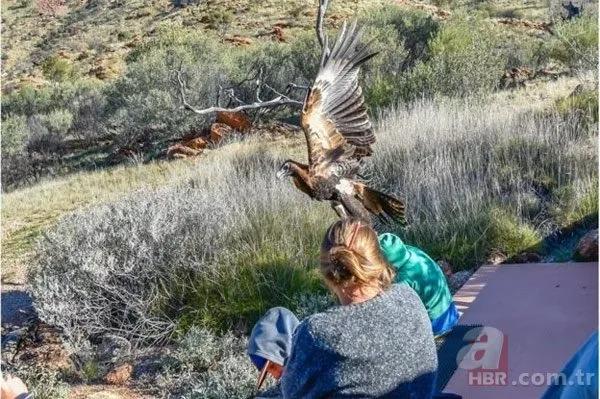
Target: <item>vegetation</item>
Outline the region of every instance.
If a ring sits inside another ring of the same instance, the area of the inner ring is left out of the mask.
[[[111,204],[77,212],[63,220],[39,241],[37,264],[29,278],[36,298],[36,306],[42,318],[65,327],[73,339],[110,331],[138,341],[166,339],[173,331],[186,331],[192,324],[223,331],[233,328],[244,333],[267,308],[277,305],[298,309],[300,294],[325,292],[315,270],[321,236],[335,215],[326,205],[310,202],[290,184],[272,179],[282,159],[266,147],[241,145],[237,151],[222,152],[200,163],[193,176],[163,188],[144,188],[132,195]],[[500,250],[509,255],[536,248],[541,239],[562,225],[554,204],[570,200],[567,209],[594,206],[584,197],[597,179],[595,164],[598,155],[590,140],[598,133],[593,129],[581,130],[580,125],[553,112],[543,116],[528,112],[515,115],[508,109],[499,109],[492,115],[487,111],[494,104],[476,105],[468,101],[442,103],[422,103],[386,112],[378,127],[378,143],[370,172],[375,185],[406,199],[411,228],[397,232],[409,242],[422,247],[436,258],[447,258],[457,269],[472,267],[484,260],[490,250]],[[568,188],[576,191],[570,198],[562,192]]]
[[[226,2],[219,0],[175,10],[144,1],[108,3],[96,0],[83,7],[59,1],[2,5],[5,27],[38,20],[47,39],[27,41],[21,31],[14,33],[20,46],[9,44],[3,62],[9,73],[2,99],[2,244],[3,278],[24,274],[25,264],[38,315],[45,321],[63,327],[74,350],[85,360],[82,372],[89,380],[100,377],[91,347],[106,333],[129,340],[136,349],[155,344],[175,344],[160,360],[160,375],[151,383],[174,397],[247,397],[252,391],[256,371],[245,355],[245,337],[257,318],[271,306],[286,306],[302,318],[333,304],[316,271],[321,236],[336,216],[327,205],[309,200],[288,181],[277,181],[273,175],[283,159],[305,155],[303,136],[268,141],[262,136],[231,140],[199,159],[169,162],[156,159],[170,141],[208,126],[215,116],[202,117],[183,111],[174,71],[181,70],[188,101],[199,108],[255,100],[257,78],[264,83],[259,96],[267,98],[291,84],[308,85],[315,76],[319,53],[313,30],[314,10],[303,1]],[[597,82],[597,20],[586,15],[575,21],[556,22],[554,35],[499,24],[496,18],[548,18],[554,11],[539,7],[519,8],[507,1],[492,7],[489,2],[438,1],[436,5],[453,11],[414,5],[404,7],[361,1],[347,3],[334,1],[325,25],[337,26],[341,18],[356,16],[366,27],[365,37],[380,54],[365,65],[360,79],[376,126],[377,145],[366,174],[374,186],[402,198],[408,205],[409,228],[376,226],[379,231],[390,229],[438,259],[448,260],[455,270],[470,269],[483,263],[490,252],[500,251],[511,257],[524,251],[544,253],[543,239],[598,213],[597,90],[584,85],[573,93],[545,88],[555,84],[538,80],[523,91],[500,92],[499,83],[507,68],[526,67],[536,70],[557,65],[583,81]],[[27,384],[41,383],[37,396],[65,397],[66,392],[57,375],[32,376]],[[122,146],[141,152],[133,165],[111,165],[109,155]],[[249,113],[253,121],[267,121],[296,114],[297,109]],[[275,41],[261,31],[259,19],[269,28],[282,21],[286,41]],[[256,35],[247,46],[234,47],[228,40],[234,34]],[[41,79],[28,85],[14,82],[26,72]],[[38,17],[35,8],[44,3],[61,6]],[[289,94],[302,101],[303,90]],[[225,90],[234,89],[235,99]]]
[[[91,44],[96,62],[86,75],[84,63],[92,57],[87,49],[75,58],[65,51],[45,52],[38,63],[47,82],[11,91],[2,98],[2,122],[7,122],[10,150],[4,152],[2,186],[5,191],[34,183],[44,177],[109,166],[109,155],[123,146],[141,152],[140,159],[153,159],[164,150],[166,142],[200,130],[213,120],[214,116],[201,117],[182,110],[179,89],[175,79],[175,70],[181,70],[189,102],[200,108],[218,104],[228,106],[255,100],[257,78],[263,82],[260,95],[264,99],[283,91],[289,83],[308,85],[315,74],[319,50],[312,29],[290,28],[284,43],[258,39],[248,46],[235,47],[223,40],[223,32],[211,25],[238,25],[240,16],[224,5],[217,5],[209,10],[200,5],[181,10],[190,21],[207,20],[206,30],[199,32],[195,24],[168,19],[155,25],[151,35],[141,40],[134,26],[120,26],[116,33],[116,40],[134,40],[136,45],[121,55],[126,67],[113,78],[99,81],[88,76],[100,68],[105,75],[111,73],[112,64],[122,62],[115,56],[98,58],[108,44]],[[360,1],[355,6],[338,10],[334,3],[331,13],[351,14],[360,12],[359,22],[367,27],[366,38],[380,54],[366,65],[362,76],[367,101],[372,110],[426,98],[486,95],[498,88],[506,68],[525,66],[537,68],[549,62],[559,62],[575,71],[594,69],[597,57],[597,21],[588,13],[578,20],[556,23],[556,35],[541,38],[505,28],[479,14],[467,13],[457,4],[451,4],[458,9],[450,16],[439,18],[429,10],[376,4],[367,7]],[[271,113],[251,112],[254,120],[290,116],[294,110],[278,109]],[[81,26],[77,18],[93,18],[95,14],[77,10],[71,21],[59,20],[72,28]],[[289,95],[301,101],[305,92],[298,89]],[[307,10],[298,5],[296,11],[305,19]],[[114,12],[102,8],[102,18]],[[227,89],[234,89],[235,98],[228,94]]]
[[[576,70],[585,70],[597,68],[598,52],[598,24],[597,13],[592,10],[573,20],[567,20],[558,22],[554,28],[554,38],[548,43],[547,48],[549,57],[563,62]]]

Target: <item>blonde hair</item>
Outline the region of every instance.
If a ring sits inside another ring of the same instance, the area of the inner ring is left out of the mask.
[[[391,284],[394,278],[394,271],[386,260],[381,252],[376,232],[369,226],[359,219],[352,218],[336,221],[328,230],[322,243],[320,263],[320,273],[328,285],[343,287],[352,285],[365,286],[376,284],[382,289],[387,289]]]

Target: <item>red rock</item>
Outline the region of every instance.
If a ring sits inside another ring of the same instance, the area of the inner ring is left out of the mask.
[[[200,150],[204,149],[208,146],[208,142],[203,139],[204,138],[198,137],[193,139],[182,142],[183,146],[191,148],[195,150]]]
[[[104,380],[105,383],[111,385],[123,385],[127,383],[130,379],[132,375],[133,371],[133,366],[130,364],[123,364],[116,367],[109,371],[105,377]]]
[[[226,37],[224,40],[233,44],[237,46],[248,45],[252,44],[252,40],[250,38],[242,36],[237,35],[230,37]]]
[[[191,156],[196,156],[201,154],[202,150],[198,150],[185,146],[180,143],[175,144],[170,146],[167,150],[167,157],[172,158],[185,158]]]
[[[286,42],[286,39],[283,30],[284,29],[280,26],[275,26],[273,29],[272,33],[274,34],[277,41],[282,42]]]
[[[596,230],[589,231],[585,236],[581,238],[575,250],[574,257],[575,261],[598,261],[598,244],[599,234],[598,229],[594,229]]]
[[[231,132],[232,128],[226,124],[222,123],[215,123],[211,125],[210,132],[210,138],[213,143],[217,143],[225,136]]]
[[[236,130],[243,131],[248,129],[251,127],[251,123],[248,117],[245,113],[241,112],[217,112],[216,118],[216,122],[225,124],[232,128]]]

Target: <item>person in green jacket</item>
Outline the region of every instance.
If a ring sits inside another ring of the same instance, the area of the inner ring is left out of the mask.
[[[457,324],[459,316],[443,272],[437,263],[423,251],[418,248],[407,245],[396,235],[390,233],[386,233],[379,236],[379,241],[382,252],[386,259],[396,271],[395,283],[403,283],[409,285],[418,295],[424,304],[430,318],[434,335],[439,336],[448,332]]]

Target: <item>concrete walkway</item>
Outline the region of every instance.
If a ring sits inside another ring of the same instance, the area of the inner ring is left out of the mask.
[[[495,398],[526,399],[539,398],[546,388],[546,373],[558,373],[571,356],[598,326],[598,263],[569,263],[565,264],[531,264],[488,266],[479,269],[454,297],[461,314],[460,324],[478,324],[493,328],[486,337],[480,336],[476,341],[485,340],[499,330],[504,335],[499,367],[507,371],[505,380],[500,373],[470,372],[462,367],[472,367],[487,355],[498,358],[491,349],[494,345],[483,343],[478,349],[487,348],[487,352],[474,350],[476,343],[465,357],[476,359],[468,366],[468,361],[461,363],[444,390],[460,394],[465,398]],[[495,386],[482,385],[493,380]],[[487,366],[482,368],[491,371]]]

